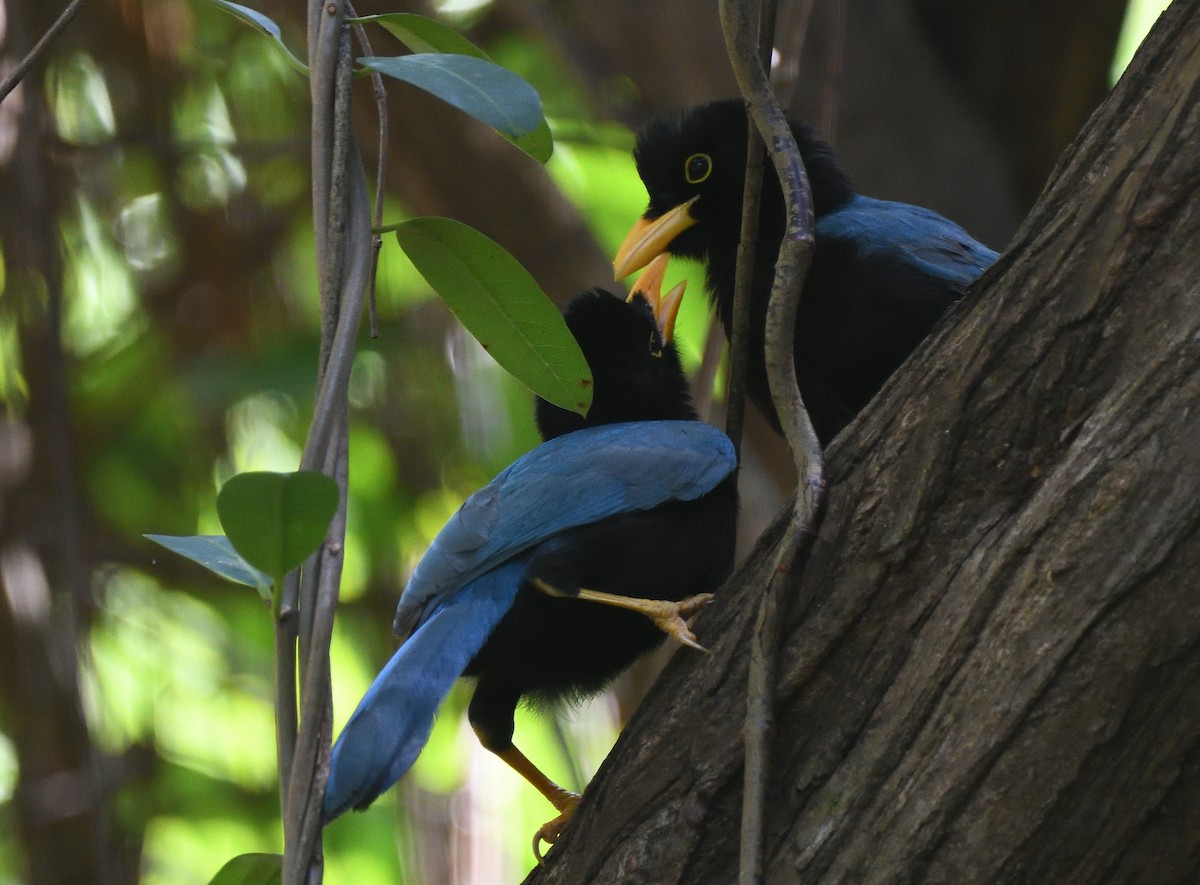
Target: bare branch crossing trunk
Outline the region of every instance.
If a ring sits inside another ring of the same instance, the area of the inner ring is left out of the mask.
[[[828,506],[810,554],[794,571],[779,669],[772,789],[768,792],[767,880],[773,882],[1185,882],[1200,879],[1200,257],[1200,4],[1176,2],[1155,28],[1129,71],[1068,152],[1009,251],[828,453]],[[679,654],[639,711],[587,793],[565,838],[527,882],[722,882],[734,879],[737,861],[747,636],[780,530],[776,527],[696,626],[712,657]]]

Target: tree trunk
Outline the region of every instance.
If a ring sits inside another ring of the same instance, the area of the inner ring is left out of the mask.
[[[828,507],[808,554],[794,567],[779,672],[766,868],[771,882],[1184,882],[1200,878],[1200,468],[1195,455],[1200,426],[1200,4],[1177,2],[1160,21],[1129,71],[1067,155],[1008,253],[828,453]],[[737,868],[747,636],[778,532],[775,528],[695,627],[713,656],[678,654],[596,777],[565,837],[527,882],[727,882]]]
[[[55,217],[56,192],[47,169],[46,112],[42,95],[33,87],[42,71],[39,65],[6,101],[5,110],[13,112],[5,124],[16,140],[0,152],[0,249],[7,277],[3,294],[20,323],[18,343],[26,401],[9,405],[0,392],[0,719],[12,741],[20,771],[9,814],[26,855],[13,865],[21,880],[34,884],[89,881],[102,885],[132,880],[136,868],[122,843],[124,834],[112,819],[106,777],[112,767],[92,743],[84,710],[80,673],[80,651],[92,613],[89,567],[84,547],[86,514],[77,483],[68,390],[69,364],[60,339],[64,313],[63,274]],[[12,35],[0,61],[6,73],[60,13],[41,4],[6,4]]]

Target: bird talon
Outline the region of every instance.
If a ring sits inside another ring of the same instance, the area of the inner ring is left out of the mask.
[[[714,597],[712,593],[703,593],[692,596],[680,601],[677,605],[680,617],[685,619],[697,613],[710,605]]]
[[[556,817],[541,826],[535,834],[533,841],[533,852],[539,864],[543,863],[545,855],[540,851],[540,846],[543,841],[549,846],[555,845],[561,833],[573,815],[580,801],[580,796],[573,794],[567,794],[560,805],[556,803],[561,813]]]
[[[661,603],[661,609],[653,619],[656,625],[665,633],[681,644],[707,654],[712,654],[707,648],[699,644],[697,637],[689,628],[685,619],[693,615],[709,604],[713,598],[712,594],[696,594],[676,603]]]
[[[668,630],[667,632],[681,644],[696,650],[705,654],[712,654],[710,650],[698,643],[697,639],[694,634],[689,631],[679,633]]]

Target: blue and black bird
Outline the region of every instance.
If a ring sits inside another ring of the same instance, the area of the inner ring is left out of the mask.
[[[651,266],[627,302],[603,291],[581,294],[564,315],[593,372],[594,400],[586,418],[539,400],[535,415],[545,442],[512,464],[465,502],[433,541],[402,593],[394,628],[406,640],[367,691],[334,746],[323,814],[328,822],[350,808],[363,809],[407,772],[428,739],[435,712],[458,676],[478,679],[467,715],[482,744],[503,759],[552,802],[560,814],[537,832],[533,848],[541,860],[540,840],[553,844],[580,799],[552,782],[513,745],[514,710],[522,700],[538,703],[570,700],[599,691],[639,656],[658,646],[666,634],[699,648],[684,620],[704,606],[732,567],[736,518],[735,455],[726,436],[698,419],[671,335],[683,285],[659,296],[665,257]]]
[[[815,220],[815,239],[812,263],[802,291],[795,331],[795,363],[801,393],[822,446],[832,440],[860,411],[931,330],[939,318],[995,260],[998,254],[975,240],[958,225],[927,208],[871,198],[857,193],[832,150],[806,122],[790,121],[811,185]],[[747,121],[742,101],[728,99],[650,121],[637,135],[634,158],[649,197],[648,208],[621,245],[614,266],[620,279],[665,252],[705,261],[708,289],[728,334],[731,328],[746,156]],[[750,397],[778,430],[779,424],[768,390],[764,358],[764,331],[774,265],[785,227],[784,197],[772,165],[764,173],[760,222],[750,301],[747,389]]]

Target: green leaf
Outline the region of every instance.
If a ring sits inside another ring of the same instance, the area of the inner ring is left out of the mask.
[[[227,0],[206,0],[210,3],[223,9],[268,36],[272,37],[285,54],[290,65],[301,73],[307,76],[309,68],[295,56],[288,48],[282,38],[281,29],[272,19],[255,10]]]
[[[588,365],[561,315],[532,277],[504,248],[468,226],[447,218],[422,217],[400,223],[395,230],[399,244],[423,276],[465,326],[506,370],[544,399],[571,411],[586,414],[592,401],[592,378]]]
[[[226,481],[216,499],[218,515],[229,540],[242,557],[257,568],[279,579],[301,563],[324,539],[339,499],[338,485],[329,477],[311,470],[292,473],[253,472],[239,474]]]
[[[540,97],[531,85],[515,74],[487,60],[467,55],[432,53],[422,53],[399,57],[369,57],[358,60],[368,68],[419,87],[514,139],[536,130],[543,121]]]
[[[536,130],[513,140],[514,144],[524,152],[543,164],[549,161],[553,154],[554,143],[548,123],[544,118]]]
[[[453,29],[429,17],[411,13],[391,13],[365,16],[355,20],[363,23],[373,22],[382,26],[415,53],[456,53],[490,61],[486,53]]]
[[[144,534],[146,538],[206,568],[225,579],[257,589],[266,601],[271,601],[272,577],[253,567],[240,556],[226,537],[222,535],[208,536],[175,536],[152,534]]]
[[[453,29],[433,19],[413,13],[391,13],[361,17],[357,21],[378,23],[415,53],[452,53],[472,57],[490,62],[490,57],[481,49]],[[512,139],[516,146],[541,163],[547,162],[553,154],[553,141],[547,121],[542,116],[537,128],[526,134]],[[539,99],[539,117],[541,112]]]
[[[282,855],[261,853],[247,853],[235,857],[225,864],[211,880],[209,885],[274,885],[282,882]]]

